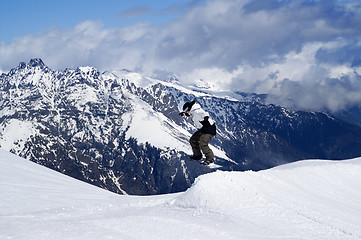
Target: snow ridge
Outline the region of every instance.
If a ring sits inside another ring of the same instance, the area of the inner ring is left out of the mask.
[[[361,179],[361,158],[339,161],[306,160],[284,165],[267,170],[256,172],[227,172],[219,171],[199,177],[190,189],[182,193],[143,197],[135,196],[123,196],[111,193],[30,162],[0,149],[0,190],[2,194],[0,200],[0,239],[7,239],[97,239],[101,238],[118,239],[247,239],[255,240],[288,239],[318,240],[323,239],[334,240],[338,239],[351,240],[361,239],[361,231],[359,225],[361,221],[361,190],[359,186]]]

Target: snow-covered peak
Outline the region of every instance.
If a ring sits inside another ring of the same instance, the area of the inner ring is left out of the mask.
[[[93,76],[95,75],[93,74],[98,74],[99,76],[99,72],[96,68],[88,66],[84,66],[86,67],[79,67],[78,70],[86,74],[86,75]]]
[[[21,62],[20,62],[18,67],[15,69],[13,70],[20,70],[20,69],[24,70],[28,70],[28,71],[32,69],[45,69],[49,70],[48,68],[42,60],[43,59],[38,58],[34,58],[29,61],[29,63]]]
[[[31,59],[28,64],[21,62],[18,67],[13,69],[8,73],[6,75],[2,75],[5,81],[6,78],[6,83],[4,82],[3,84],[14,86],[17,88],[22,85],[31,85],[35,86],[39,84],[46,85],[51,85],[50,80],[51,82],[51,77],[53,73],[43,62],[41,59]]]
[[[215,87],[215,85],[202,79],[198,79],[195,83],[194,85],[196,88],[205,89],[210,89]]]
[[[43,59],[37,58],[33,58],[35,59],[31,59],[29,63],[30,66],[33,67],[38,67],[42,68],[46,67],[46,66],[42,60]]]
[[[146,88],[150,86],[154,85],[160,82],[161,81],[148,77],[144,76],[141,74],[124,69],[123,70],[107,72],[107,75],[112,74],[118,78],[121,79],[125,79],[134,84],[138,87],[142,88]]]

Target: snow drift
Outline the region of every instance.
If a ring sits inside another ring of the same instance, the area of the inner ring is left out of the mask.
[[[342,161],[331,161],[309,160],[289,164],[258,172],[225,172],[219,171],[199,177],[190,189],[182,193],[146,197],[117,195],[63,175],[4,151],[0,149],[0,239],[166,239],[332,239],[361,239],[360,223],[361,219],[361,158]]]

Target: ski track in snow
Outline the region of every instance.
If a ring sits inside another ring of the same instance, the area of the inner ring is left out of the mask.
[[[256,240],[285,239],[290,240],[331,239],[361,239],[361,186],[361,158],[351,160],[335,161],[306,160],[257,172],[227,172],[219,171],[199,177],[190,189],[182,193],[153,196],[124,196],[115,194],[71,178],[11,154],[0,149],[0,239],[141,239],[245,239]]]

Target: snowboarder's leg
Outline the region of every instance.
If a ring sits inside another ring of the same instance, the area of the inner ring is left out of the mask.
[[[215,135],[207,134],[202,134],[200,137],[199,145],[203,153],[206,157],[206,161],[209,163],[213,163],[214,161],[214,155],[213,151],[209,148],[209,143],[214,136]]]
[[[202,154],[200,148],[200,138],[202,135],[202,133],[200,131],[196,131],[191,137],[189,141],[192,148],[193,154],[194,155],[190,158],[194,160],[198,160],[202,159]]]

